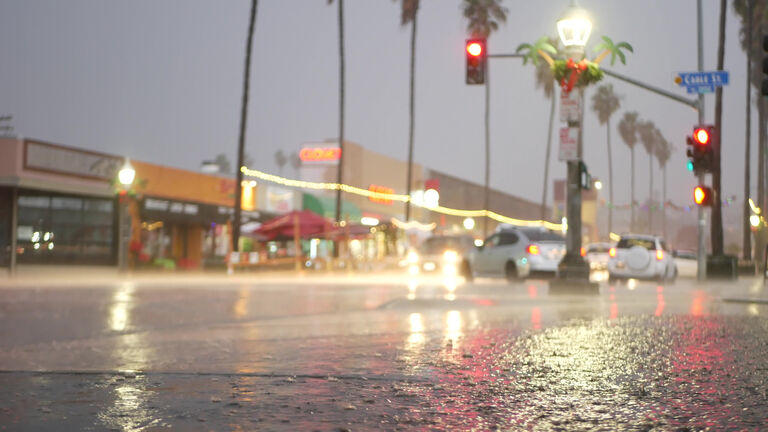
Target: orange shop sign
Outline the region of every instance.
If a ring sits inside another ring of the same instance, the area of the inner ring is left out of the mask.
[[[299,154],[301,161],[306,162],[333,161],[339,160],[341,155],[341,148],[337,147],[307,147],[302,149]]]
[[[370,192],[374,192],[386,194],[394,194],[395,190],[391,188],[372,184],[368,187]],[[392,205],[393,200],[384,198],[374,197],[369,197],[369,200],[372,202],[384,204],[388,205]]]

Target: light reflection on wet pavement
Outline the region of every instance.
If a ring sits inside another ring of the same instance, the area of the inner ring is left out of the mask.
[[[0,288],[0,430],[155,430],[172,427],[183,430],[353,430],[370,429],[489,430],[500,429],[571,430],[634,430],[765,429],[768,425],[768,305],[724,302],[722,297],[765,295],[761,284],[696,284],[686,280],[667,287],[650,283],[602,285],[600,295],[592,297],[548,296],[546,282],[530,281],[513,285],[484,281],[471,285],[446,285],[433,281],[423,283],[301,282],[287,280],[283,283],[223,283],[205,287],[153,286],[135,282],[85,288]]]

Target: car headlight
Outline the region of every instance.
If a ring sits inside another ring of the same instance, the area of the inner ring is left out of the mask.
[[[458,261],[459,257],[458,253],[456,251],[452,250],[446,250],[443,254],[443,260],[450,263],[454,263]]]
[[[419,259],[419,256],[417,252],[413,251],[409,251],[407,255],[407,259],[408,263],[413,264],[418,263]]]

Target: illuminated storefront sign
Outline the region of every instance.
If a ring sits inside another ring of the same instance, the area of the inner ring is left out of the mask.
[[[372,192],[382,193],[389,194],[394,194],[396,190],[383,186],[371,184],[368,190]],[[392,205],[393,201],[390,199],[381,198],[373,197],[369,197],[369,200],[372,202],[389,205]]]
[[[338,147],[305,147],[299,152],[299,156],[302,162],[316,162],[339,161],[341,154],[341,149]]]

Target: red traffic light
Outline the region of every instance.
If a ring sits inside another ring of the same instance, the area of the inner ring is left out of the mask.
[[[483,54],[483,47],[481,43],[474,41],[469,41],[466,47],[467,53],[473,56],[477,57]]]
[[[712,199],[712,193],[710,188],[703,186],[697,186],[694,190],[693,196],[694,198],[694,202],[698,205],[703,206],[707,206],[711,205]]]
[[[699,145],[709,145],[711,137],[708,128],[699,127],[694,130],[693,137],[695,142]]]

